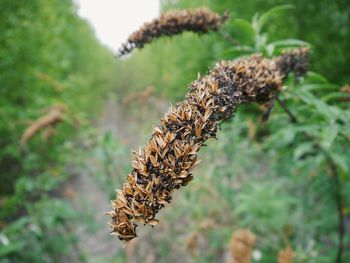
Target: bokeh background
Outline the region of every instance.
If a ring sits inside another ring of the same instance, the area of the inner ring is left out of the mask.
[[[160,39],[122,59],[115,58],[116,46],[101,43],[101,37],[91,21],[82,18],[78,2],[70,0],[0,0],[0,262],[149,262],[233,262],[232,234],[243,229],[254,235],[255,243],[250,249],[250,262],[309,263],[350,262],[350,87],[350,3],[345,0],[244,0],[164,0],[159,3],[160,11],[206,6],[219,13],[230,12],[230,18],[220,31],[202,35],[191,33]],[[258,104],[241,107],[233,120],[222,125],[216,141],[209,141],[199,155],[202,160],[191,183],[176,193],[173,202],[159,213],[160,222],[155,228],[139,226],[139,237],[126,246],[109,234],[108,219],[104,213],[110,209],[110,201],[130,170],[131,150],[143,145],[150,136],[152,128],[171,105],[184,98],[189,83],[197,78],[198,73],[203,74],[220,59],[232,59],[258,52],[268,57],[278,54],[282,49],[308,45],[311,49],[311,64],[308,76],[297,80],[291,75],[281,95],[282,106],[277,103],[266,123],[261,122],[263,110]],[[118,36],[123,36],[137,24],[125,25],[105,24]],[[153,12],[140,16],[140,6],[134,5],[135,13],[125,14],[141,23]],[[287,247],[293,251],[293,261],[282,261],[277,256]],[[118,14],[123,13],[123,1],[118,1]]]

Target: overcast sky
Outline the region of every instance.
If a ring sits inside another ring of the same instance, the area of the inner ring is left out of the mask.
[[[130,34],[141,26],[144,22],[149,21],[159,14],[159,0],[75,0],[79,8],[79,15],[89,20],[95,31],[97,38],[101,40],[106,45],[116,52],[119,47],[127,38]]]

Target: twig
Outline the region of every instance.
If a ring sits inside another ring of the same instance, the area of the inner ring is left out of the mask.
[[[285,102],[286,101],[281,100],[277,95],[276,101],[277,99],[277,101],[285,112],[287,113],[289,117],[291,122],[294,123],[298,123],[298,121],[296,117],[288,108]]]

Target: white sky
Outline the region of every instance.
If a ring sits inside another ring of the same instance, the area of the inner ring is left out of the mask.
[[[97,38],[114,51],[117,51],[121,45],[133,31],[137,30],[143,23],[151,20],[159,14],[159,0],[75,0],[75,1],[79,8],[78,14],[88,20],[94,28]]]

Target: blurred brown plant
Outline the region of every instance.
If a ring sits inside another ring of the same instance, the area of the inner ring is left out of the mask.
[[[190,256],[195,256],[198,250],[198,245],[199,233],[197,232],[192,232],[187,239],[186,245],[187,251],[192,255]]]
[[[350,94],[350,86],[348,85],[344,85],[346,86],[341,87],[341,92]]]
[[[211,30],[217,30],[228,17],[227,13],[222,16],[206,8],[196,8],[198,9],[180,10],[176,10],[165,12],[151,22],[144,24],[141,28],[130,35],[126,43],[122,45],[118,52],[118,56],[122,56],[129,53],[136,48],[143,48],[144,45],[153,41],[153,40],[162,36],[169,36],[179,34],[185,31],[190,31],[198,33],[206,33]]]
[[[279,251],[278,258],[278,263],[291,263],[293,262],[294,252],[291,248],[292,247],[287,246],[287,247]]]
[[[259,55],[254,55],[248,58],[234,61],[221,61],[206,75],[193,82],[190,86],[190,90],[185,100],[170,108],[169,112],[162,118],[160,124],[154,127],[151,138],[147,144],[137,152],[134,152],[134,159],[132,163],[132,170],[121,190],[117,190],[116,199],[112,201],[113,210],[107,213],[113,219],[110,223],[113,233],[121,240],[128,241],[136,237],[136,227],[138,223],[156,225],[158,221],[154,217],[165,204],[170,203],[175,190],[188,184],[193,178],[191,172],[198,163],[197,153],[208,138],[215,138],[220,123],[231,118],[240,104],[256,102],[263,103],[275,99],[282,85],[282,79],[293,69],[299,70],[300,75],[306,73],[307,68],[297,65],[306,63],[307,49],[292,50],[289,58],[288,53],[271,60],[265,59]],[[285,68],[288,64],[292,69]]]
[[[60,104],[56,104],[58,105],[53,105],[48,111],[47,113],[35,121],[28,127],[26,129],[23,134],[21,138],[21,146],[25,146],[30,139],[37,133],[45,128],[50,127],[48,126],[53,126],[58,123],[63,121],[63,116],[64,114],[67,110],[65,106]]]
[[[340,91],[343,93],[345,93],[344,95],[346,96],[339,98],[339,101],[342,102],[349,102],[350,100],[350,96],[349,98],[350,92],[350,86],[348,85],[344,85],[346,86],[341,87]]]
[[[131,93],[125,97],[124,98],[122,102],[123,106],[127,106],[132,102],[137,100],[140,105],[144,105],[149,100],[152,95],[154,90],[153,86],[149,85],[151,86],[147,86],[143,91]]]
[[[229,248],[231,256],[231,263],[250,263],[251,261],[253,246],[255,245],[256,239],[255,235],[250,231],[245,229],[241,229],[234,232],[233,231],[232,237],[230,241]]]
[[[69,186],[67,186],[64,188],[63,193],[64,197],[68,198],[69,199],[74,199],[76,197],[77,193],[75,189],[71,186],[67,185]]]

